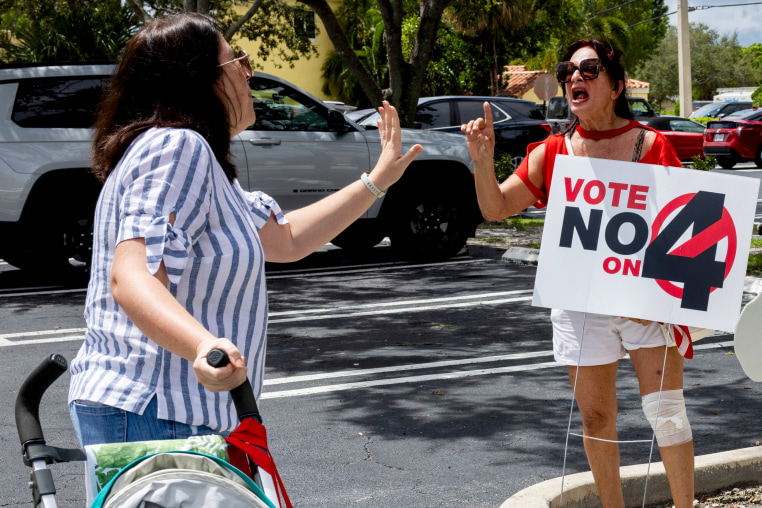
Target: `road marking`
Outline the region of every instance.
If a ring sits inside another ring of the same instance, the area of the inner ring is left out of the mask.
[[[451,261],[435,263],[417,264],[407,264],[400,262],[360,265],[352,265],[339,270],[328,268],[277,271],[265,276],[267,280],[341,275],[385,271],[397,269],[422,268],[441,266],[478,263],[484,261],[480,259],[468,259],[470,260]],[[0,290],[0,298],[7,297],[16,297],[59,294],[86,292],[87,288],[40,291],[25,291],[38,288],[31,287],[29,288],[15,288],[11,290]],[[44,289],[55,286],[40,286],[39,289]],[[24,291],[19,293],[13,291]]]
[[[30,296],[45,295],[62,294],[71,293],[86,292],[87,290],[85,287],[80,289],[53,290],[45,291],[33,291],[17,293],[10,292],[2,294],[0,294],[0,298],[5,297],[13,297]],[[33,288],[21,288],[24,289],[35,289]]]
[[[268,392],[262,393],[260,399],[271,399],[292,397],[317,394],[398,384],[444,380],[495,374],[522,372],[557,367],[565,367],[565,365],[555,361],[533,364],[493,368],[489,369],[478,369],[417,376],[411,376],[381,380],[351,383],[346,383],[299,389]],[[694,345],[694,350],[713,349],[733,346],[733,340],[725,342],[701,345]],[[551,355],[553,351],[542,351],[544,352],[529,353],[535,356]],[[401,370],[397,367],[382,369],[371,369],[379,372],[384,371]],[[406,366],[405,369],[418,368],[415,366]],[[429,365],[437,364],[442,362],[433,362]],[[425,368],[425,364],[418,364]],[[265,381],[266,386],[269,381]]]
[[[266,279],[277,279],[296,278],[340,275],[384,271],[396,269],[423,268],[442,266],[479,263],[485,261],[480,259],[472,259],[470,260],[454,261],[434,263],[416,264],[406,264],[390,266],[381,266],[374,268],[346,269],[333,271],[311,272],[307,270],[281,275],[268,275]],[[366,265],[371,267],[374,265]]]
[[[492,374],[510,373],[543,369],[553,367],[561,367],[565,365],[557,362],[542,363],[526,365],[495,368],[444,373],[431,375],[413,376],[372,381],[340,384],[300,389],[269,392],[263,393],[259,399],[267,399],[282,398],[349,390],[396,384],[425,382],[437,380],[454,379]]]
[[[269,319],[269,324],[314,320],[337,319],[362,316],[417,312],[446,308],[469,307],[481,305],[494,305],[507,302],[513,302],[530,300],[531,296],[486,300],[496,296],[506,296],[514,294],[526,294],[533,290],[517,290],[504,292],[482,293],[444,298],[401,300],[353,306],[326,307],[296,311],[271,312],[269,316],[292,316],[279,319]],[[77,340],[82,340],[86,328],[72,328],[66,329],[49,330],[0,334],[0,347],[8,346]],[[70,334],[64,337],[38,338],[44,336]],[[366,311],[354,312],[344,312],[348,310],[355,310],[365,308],[370,309]],[[384,306],[394,306],[394,309],[376,309]],[[461,300],[477,300],[465,303]],[[30,338],[32,340],[8,340]],[[455,303],[440,303],[442,302],[457,302]],[[433,303],[438,305],[429,305]]]
[[[496,305],[506,303],[518,302],[531,300],[533,296],[525,296],[520,297],[470,302],[465,302],[415,307],[406,307],[391,309],[365,311],[313,316],[299,316],[281,319],[273,319],[268,321],[269,324],[275,324],[291,322],[310,321],[366,316],[373,316],[403,313],[421,312],[434,310],[471,307],[483,305]]]
[[[484,293],[440,298],[412,300],[403,300],[346,306],[327,307],[316,309],[310,309],[287,311],[269,313],[270,318],[278,316],[306,314],[313,313],[322,313],[328,310],[334,311],[355,310],[363,308],[370,308],[387,307],[405,305],[413,305],[434,303],[451,301],[481,299],[530,293],[534,290],[530,289],[528,290],[517,290],[501,292]]]
[[[351,370],[299,376],[291,376],[282,378],[268,379],[264,379],[264,385],[272,385],[313,381],[341,377],[350,377],[370,375],[389,372],[439,368],[444,367],[489,362],[516,360],[520,360],[553,355],[552,351],[535,352],[521,353],[455,360],[433,362],[418,364],[368,369]]]

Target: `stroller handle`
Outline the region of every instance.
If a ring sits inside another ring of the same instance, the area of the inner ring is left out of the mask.
[[[61,376],[67,369],[68,364],[65,358],[58,354],[53,354],[41,362],[38,366],[26,379],[22,385],[17,396],[15,406],[15,416],[17,429],[22,446],[31,441],[45,441],[39,417],[39,410],[41,399],[47,388]]]
[[[240,421],[250,418],[255,418],[259,423],[263,422],[260,414],[250,381],[247,377],[242,384],[230,391],[231,396],[237,412]],[[229,364],[229,358],[226,352],[218,348],[214,348],[207,353],[207,360],[208,364],[219,369]]]

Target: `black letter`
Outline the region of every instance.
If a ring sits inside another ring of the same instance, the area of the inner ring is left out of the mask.
[[[563,220],[560,243],[560,247],[564,247],[571,248],[574,230],[576,230],[584,250],[597,250],[597,246],[602,218],[602,210],[595,209],[591,210],[590,215],[589,226],[585,225],[584,220],[578,207],[566,207]]]

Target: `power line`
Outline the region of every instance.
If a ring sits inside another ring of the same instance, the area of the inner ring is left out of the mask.
[[[616,6],[611,8],[609,8],[594,14],[587,18],[587,20],[589,20],[597,16],[613,10],[618,9],[625,6],[636,2],[641,0],[631,0],[627,2]]]
[[[716,5],[689,7],[688,8],[688,12],[699,10],[703,10],[711,8],[720,7],[730,7],[752,5],[757,5],[762,4],[762,0],[757,2],[743,3],[738,4]],[[630,25],[626,28],[630,28],[642,24],[647,23],[676,13],[679,11],[674,11],[669,13]]]

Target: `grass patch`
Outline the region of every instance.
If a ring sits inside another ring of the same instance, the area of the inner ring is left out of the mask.
[[[483,223],[478,227],[481,229],[501,229],[506,228],[519,229],[533,227],[544,227],[544,219],[527,218],[519,217],[510,217],[501,221],[488,221]]]
[[[747,267],[747,275],[749,276],[762,277],[762,254],[754,254],[749,256],[749,259]]]
[[[762,239],[758,238],[752,238],[751,241],[751,248],[762,248]]]

